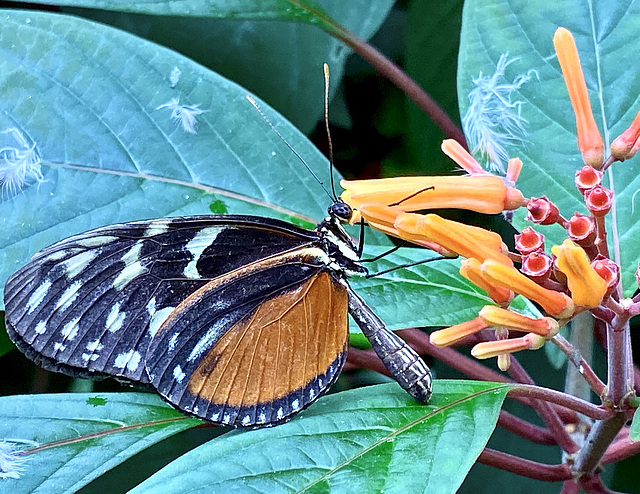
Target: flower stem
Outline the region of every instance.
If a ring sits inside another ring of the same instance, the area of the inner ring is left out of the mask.
[[[567,357],[570,362],[574,365],[577,370],[578,374],[582,376],[592,390],[600,397],[604,396],[606,389],[605,385],[594,372],[592,368],[584,359],[578,349],[577,349],[561,335],[557,334],[551,340]]]
[[[485,448],[478,458],[477,462],[511,472],[522,476],[534,479],[552,482],[567,480],[571,479],[571,473],[567,465],[562,464],[554,465],[548,465],[514,456],[507,453],[494,450],[489,448]]]
[[[625,424],[626,420],[626,416],[624,412],[618,412],[608,419],[597,421],[592,428],[584,445],[577,456],[572,468],[575,477],[579,477],[583,475],[593,473],[598,466],[608,447]]]

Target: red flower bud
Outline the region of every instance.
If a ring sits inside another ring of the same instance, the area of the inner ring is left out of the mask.
[[[531,198],[527,204],[528,213],[526,219],[536,224],[548,225],[556,223],[560,217],[558,207],[544,196],[540,198]]]
[[[616,160],[623,161],[629,157],[636,142],[640,137],[640,112],[638,112],[631,125],[619,136],[613,141],[610,147],[611,154]]]
[[[620,280],[620,268],[615,262],[603,256],[598,255],[595,260],[591,262],[591,265],[599,276],[607,282],[607,294],[608,296]]]
[[[525,227],[520,234],[515,235],[515,247],[522,255],[526,255],[536,251],[540,251],[544,249],[544,235],[534,230],[530,227]]]
[[[521,272],[535,281],[540,281],[549,277],[553,268],[553,262],[551,257],[542,252],[534,252],[528,255],[522,257],[522,263]]]
[[[585,202],[588,210],[595,216],[603,216],[607,214],[611,208],[613,199],[613,193],[612,191],[601,186],[597,186],[585,193]]]
[[[570,239],[583,247],[592,246],[596,238],[595,222],[592,217],[581,214],[577,212],[567,221],[567,232]]]
[[[575,183],[580,192],[584,194],[586,190],[588,190],[596,186],[601,184],[602,176],[602,172],[589,166],[585,166],[576,172],[575,177]]]

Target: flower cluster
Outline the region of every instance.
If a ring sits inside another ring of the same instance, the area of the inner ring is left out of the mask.
[[[498,366],[505,371],[509,366],[511,352],[539,348],[576,314],[586,310],[609,323],[615,315],[615,306],[619,306],[619,267],[609,259],[604,220],[612,205],[612,192],[602,185],[602,171],[616,161],[622,161],[634,155],[640,147],[640,112],[628,129],[612,142],[610,157],[605,160],[603,141],[594,120],[574,38],[568,30],[559,27],[554,36],[554,45],[576,117],[578,144],[585,166],[576,172],[575,181],[590,215],[576,213],[569,219],[564,218],[555,204],[546,197],[527,198],[514,186],[523,164],[517,157],[509,160],[505,178],[488,173],[457,141],[445,140],[441,149],[467,173],[463,176],[431,177],[403,177],[373,180],[344,181],[342,199],[355,209],[353,223],[364,219],[369,225],[386,233],[450,256],[463,256],[460,274],[488,293],[496,305],[483,307],[475,319],[431,333],[431,343],[437,346],[453,345],[476,334],[471,354],[477,358],[498,357]],[[527,219],[535,225],[558,224],[567,231],[567,239],[545,252],[545,236],[532,227],[525,228],[515,239],[516,252],[509,252],[499,235],[490,231],[445,219],[435,214],[419,214],[430,209],[455,208],[491,214],[522,208],[527,208]],[[508,308],[517,293],[537,303],[546,313],[545,317],[531,318]],[[510,339],[510,331],[521,335]],[[485,331],[492,327],[495,335]]]

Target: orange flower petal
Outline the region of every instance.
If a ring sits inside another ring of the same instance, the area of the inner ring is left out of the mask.
[[[482,274],[485,279],[492,283],[506,287],[526,297],[539,303],[545,310],[548,313],[559,318],[569,317],[574,314],[575,308],[573,301],[569,297],[562,293],[546,289],[537,284],[512,267],[507,266],[492,259],[486,259],[482,265]]]
[[[441,145],[441,150],[451,159],[468,173],[471,174],[489,175],[490,173],[484,169],[466,149],[464,149],[460,143],[453,139],[445,139]]]
[[[588,308],[594,308],[600,305],[607,291],[607,282],[601,278],[591,265],[591,263],[586,253],[580,246],[568,239],[567,239],[560,245],[556,245],[551,248],[552,253],[556,256],[556,266],[567,277],[567,285],[571,293],[571,297],[576,305]]]
[[[401,238],[413,241],[417,238],[437,243],[446,249],[467,258],[475,258],[482,262],[486,259],[490,258],[509,266],[513,266],[512,262],[503,252],[506,248],[503,243],[501,237],[497,234],[481,228],[467,225],[453,221],[444,219],[434,214],[423,215],[412,213],[403,213],[398,216],[394,225],[398,231]]]
[[[636,142],[640,137],[640,112],[638,112],[631,125],[619,136],[613,141],[610,148],[612,156],[616,159],[622,161],[628,158],[632,151]]]
[[[553,40],[555,49],[576,118],[578,147],[583,157],[583,161],[588,165],[598,169],[602,167],[604,156],[604,145],[593,115],[586,84],[582,70],[578,53],[574,38],[570,31],[561,27],[556,30]]]
[[[515,209],[526,204],[523,195],[515,188],[507,187],[501,178],[493,175],[469,176],[397,177],[393,178],[349,181],[343,180],[341,184],[345,191],[340,197],[353,208],[359,210],[361,205],[373,203],[396,207],[404,211],[412,211],[448,208],[465,209],[487,214],[496,214],[508,209]]]
[[[515,295],[512,291],[500,286],[495,286],[488,282],[482,277],[481,270],[481,263],[477,259],[471,258],[461,260],[460,274],[467,279],[486,292],[493,301],[501,305],[508,305],[513,299]]]
[[[543,346],[545,340],[543,337],[533,334],[529,334],[522,337],[478,343],[471,349],[471,355],[479,359],[485,359],[495,357],[502,354],[511,353],[522,350],[536,350]]]
[[[554,319],[549,317],[545,317],[534,319],[509,310],[494,306],[484,306],[479,313],[479,317],[490,326],[499,326],[514,330],[525,332],[534,333],[544,337],[554,336],[559,330],[559,323]]]
[[[431,333],[430,338],[430,342],[437,347],[444,347],[457,342],[468,336],[478,332],[489,327],[484,321],[477,316],[475,319],[440,330]]]

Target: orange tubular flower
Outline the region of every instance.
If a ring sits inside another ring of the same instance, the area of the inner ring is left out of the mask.
[[[555,49],[576,118],[578,147],[586,164],[600,170],[603,164],[604,154],[603,141],[598,129],[592,112],[585,80],[583,74],[575,41],[570,31],[565,28],[558,28],[554,35],[553,41]]]
[[[441,150],[450,158],[470,175],[490,175],[490,173],[483,168],[468,151],[464,149],[460,143],[453,139],[444,139],[441,145]]]
[[[626,129],[623,133],[614,140],[611,145],[611,154],[616,160],[623,161],[628,158],[629,158],[635,143],[637,142],[640,137],[640,112],[638,112],[630,127]]]
[[[434,214],[423,215],[412,213],[402,213],[397,218],[394,225],[401,238],[411,241],[418,239],[434,242],[449,250],[467,258],[475,258],[481,262],[487,259],[492,259],[501,264],[512,267],[514,263],[503,253],[506,249],[499,235],[484,229],[444,219]]]
[[[607,282],[601,278],[591,265],[590,261],[587,255],[581,247],[567,238],[561,245],[556,245],[551,248],[552,253],[556,256],[556,267],[567,277],[567,285],[571,293],[571,297],[576,305],[588,308],[594,308],[600,305],[607,291]]]
[[[460,274],[467,279],[486,292],[493,301],[501,305],[508,305],[513,299],[515,295],[512,291],[500,286],[492,285],[482,278],[481,269],[481,263],[476,259],[470,258],[461,260]]]
[[[524,196],[515,188],[507,187],[501,178],[493,175],[471,176],[397,177],[393,178],[349,181],[342,180],[341,185],[345,190],[340,197],[353,208],[358,209],[365,204],[379,204],[396,207],[403,211],[411,211],[446,208],[465,209],[487,214],[497,214],[505,210],[517,209],[525,204]]]
[[[401,236],[394,226],[394,223],[399,214],[405,214],[396,207],[389,207],[378,204],[364,204],[358,211],[362,218],[372,227],[386,234],[400,238]],[[446,257],[455,257],[456,254],[447,250],[438,244],[424,239],[416,237],[410,240],[414,243],[432,250]]]
[[[546,312],[553,316],[560,318],[566,318],[572,316],[576,310],[572,299],[562,293],[546,289],[540,286],[514,268],[505,265],[492,259],[486,259],[482,265],[482,274],[484,279],[491,283],[508,288],[540,304]]]
[[[511,353],[522,350],[535,350],[541,348],[545,341],[545,338],[532,333],[522,337],[509,339],[492,341],[479,343],[472,348],[471,355],[479,359],[485,359],[495,357],[507,353]]]
[[[439,347],[444,347],[455,343],[470,335],[474,334],[489,327],[480,317],[476,317],[475,319],[440,330],[432,332],[429,339],[432,345]]]
[[[479,317],[489,326],[498,326],[505,327],[511,330],[515,330],[523,332],[534,333],[543,337],[550,337],[555,335],[559,330],[559,324],[555,319],[548,317],[543,317],[538,319],[534,319],[509,310],[494,306],[484,306],[479,313]]]

